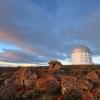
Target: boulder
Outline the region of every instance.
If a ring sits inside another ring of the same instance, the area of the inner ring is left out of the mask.
[[[85,78],[90,80],[93,81],[100,80],[98,73],[96,71],[92,71],[88,73],[85,77]]]
[[[100,87],[98,88],[96,88],[94,92],[96,100],[100,100]]]
[[[80,89],[85,90],[91,90],[93,86],[89,81],[85,80],[78,80],[77,85]]]
[[[37,73],[32,73],[32,71],[27,68],[21,68],[17,70],[14,74],[14,76],[16,80],[15,79],[15,84],[18,86],[23,86],[30,87],[33,83],[34,85],[34,79],[35,81],[38,77]]]
[[[29,79],[34,80],[36,80],[38,78],[38,74],[36,73],[32,73],[29,77]]]
[[[48,72],[55,72],[59,71],[62,67],[62,64],[58,61],[49,61],[48,65],[49,64]]]
[[[0,96],[1,100],[13,100],[14,96],[15,87],[14,83],[13,83],[15,79],[13,78],[9,78],[11,79],[7,79],[3,82],[5,83],[0,87]],[[1,91],[2,91],[2,92],[1,93]]]
[[[23,80],[27,79],[29,76],[30,75],[27,69],[25,68],[21,69],[23,68],[20,69],[16,71],[15,70],[14,76],[15,78]]]
[[[73,76],[69,76],[65,75],[66,76],[61,77],[61,85],[62,93],[63,95],[67,93],[69,90],[76,89],[77,87],[77,78]]]
[[[85,91],[83,95],[82,94],[82,99],[80,100],[95,100],[93,93],[89,91]]]
[[[23,87],[24,85],[24,80],[18,79],[16,78],[14,81],[14,83],[16,87],[15,88],[19,87]]]
[[[41,78],[36,80],[36,88],[41,91],[49,93],[49,92],[52,93],[56,91],[60,86],[60,84],[57,80],[56,78],[51,75],[47,75],[45,78]]]
[[[34,88],[35,85],[35,81],[33,80],[28,79],[24,80],[24,86],[28,88]]]

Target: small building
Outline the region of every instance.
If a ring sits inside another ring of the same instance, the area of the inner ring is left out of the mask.
[[[85,65],[89,64],[93,64],[92,59],[92,55],[90,49],[88,47],[81,45],[79,46],[77,46],[72,50],[71,55],[71,64],[78,65],[83,65],[81,64]]]

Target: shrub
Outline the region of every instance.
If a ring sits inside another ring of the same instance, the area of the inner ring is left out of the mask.
[[[67,100],[81,100],[81,93],[77,90],[73,89],[71,90],[67,93],[65,97],[66,99]]]

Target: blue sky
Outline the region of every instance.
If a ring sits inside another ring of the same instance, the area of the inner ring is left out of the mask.
[[[93,55],[93,59],[94,63],[100,63],[100,10],[100,0],[0,0],[0,62],[3,64],[8,64],[12,63],[17,64],[39,64],[47,62],[52,59],[57,59],[61,61],[66,64],[69,62],[70,55],[72,48],[76,46],[77,45],[84,45],[88,46],[91,50]]]

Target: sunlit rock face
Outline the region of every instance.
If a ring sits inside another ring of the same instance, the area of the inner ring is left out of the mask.
[[[92,64],[92,55],[90,49],[88,47],[84,46],[80,45],[82,46],[78,46],[76,47],[72,50],[71,59],[71,63],[77,65],[78,65],[85,64],[83,65],[88,64]]]

